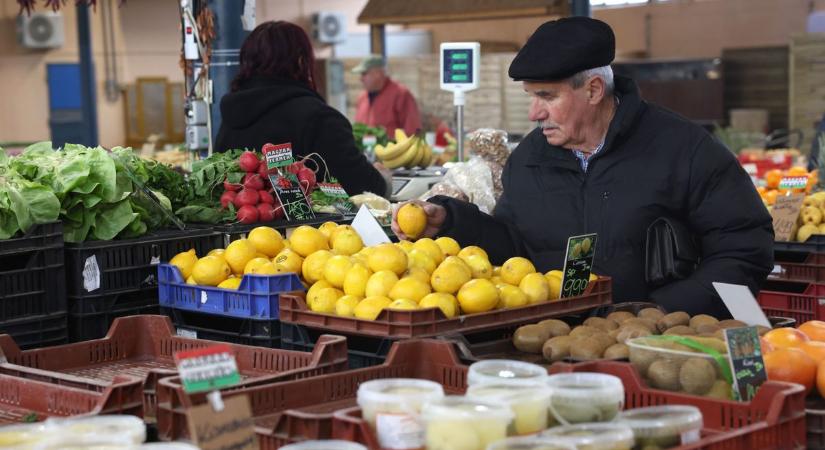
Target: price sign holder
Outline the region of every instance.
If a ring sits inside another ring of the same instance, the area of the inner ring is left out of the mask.
[[[285,170],[285,167],[295,162],[290,142],[276,145],[266,144],[263,148],[264,158],[267,165],[269,179],[282,206],[285,216],[288,221],[315,219],[315,215],[310,204],[295,175]]]
[[[567,245],[563,274],[561,298],[581,295],[584,292],[588,285],[597,242],[597,234],[591,234],[569,237]]]

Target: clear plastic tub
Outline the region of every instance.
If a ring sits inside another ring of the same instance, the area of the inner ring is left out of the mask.
[[[0,427],[0,449],[7,449],[34,448],[37,444],[41,443],[47,438],[44,425],[41,423],[36,424],[14,425],[4,426]]]
[[[619,422],[628,426],[633,430],[637,449],[664,449],[693,443],[701,439],[701,431],[703,424],[702,412],[696,407],[684,405],[671,405],[642,408],[625,411],[619,416]]]
[[[366,446],[342,440],[316,440],[314,441],[307,441],[280,447],[280,450],[367,450]]]
[[[448,396],[439,400],[428,403],[424,406],[422,414],[426,427],[426,450],[485,450],[491,443],[505,439],[507,435],[507,429],[514,416],[513,412],[506,404],[488,401],[481,401],[459,396]]]
[[[548,376],[547,369],[539,365],[520,361],[497,359],[491,359],[477,362],[470,365],[468,372],[468,386],[484,383],[529,384],[543,383]]]
[[[624,386],[618,377],[600,373],[578,372],[557,374],[549,376],[547,380],[547,385],[551,390],[551,398],[549,404],[549,408],[551,424],[567,425],[571,424],[597,422],[607,422],[613,420],[622,409],[624,402]]]
[[[165,442],[163,443],[156,443],[144,444],[138,448],[140,449],[145,450],[199,450],[199,447],[189,444],[181,442]]]
[[[710,350],[717,352],[720,362],[711,354],[694,349],[658,336],[637,338],[627,341],[630,362],[649,386],[654,388],[677,392],[683,392],[693,395],[705,395],[711,392],[730,392],[730,385],[724,374],[729,371],[726,351],[724,341],[707,338],[699,339],[692,337],[684,337],[690,341],[695,342]]]
[[[486,450],[577,450],[575,446],[567,444],[560,443],[552,439],[533,436],[528,437],[515,437],[496,442],[488,446]]]
[[[124,415],[104,415],[92,417],[59,419],[49,419],[44,423],[47,428],[57,428],[56,432],[62,437],[71,438],[79,442],[85,440],[91,443],[107,442],[114,444],[142,444],[146,438],[146,428],[143,420],[134,416]]]
[[[506,403],[511,409],[515,415],[514,419],[510,426],[508,435],[524,435],[537,433],[547,428],[548,424],[548,406],[551,394],[550,390],[545,384],[529,385],[512,385],[497,383],[477,384],[469,387],[465,397],[482,400],[491,400]]]
[[[379,443],[383,448],[402,449],[417,449],[423,447],[424,441],[424,428],[420,418],[421,409],[425,403],[443,398],[444,394],[443,387],[438,383],[427,380],[398,378],[373,380],[360,384],[357,395],[357,401],[362,410],[363,417],[375,431]]]
[[[575,446],[576,450],[631,450],[635,444],[633,430],[626,425],[618,423],[588,423],[582,424],[556,427],[541,433],[539,437],[550,438],[557,442]]]

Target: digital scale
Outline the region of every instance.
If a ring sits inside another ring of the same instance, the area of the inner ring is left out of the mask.
[[[393,172],[391,201],[396,202],[411,200],[419,197],[426,192],[435,184],[441,181],[446,173],[447,169],[436,167],[426,169],[411,169],[413,170],[400,169]]]
[[[440,43],[440,89],[453,92],[453,103],[456,108],[457,127],[457,149],[459,161],[464,161],[464,155],[463,142],[464,138],[463,121],[463,109],[465,102],[465,92],[477,89],[479,84],[480,50],[480,42],[455,42],[451,43]]]

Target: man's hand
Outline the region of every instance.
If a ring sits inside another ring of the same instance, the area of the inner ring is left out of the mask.
[[[422,207],[427,216],[427,224],[425,229],[419,238],[432,238],[438,233],[446,218],[447,212],[445,208],[439,205],[418,200],[401,203],[393,205],[392,230],[400,240],[407,240],[408,238],[401,230],[398,224],[397,219],[398,210],[406,203],[416,203]]]

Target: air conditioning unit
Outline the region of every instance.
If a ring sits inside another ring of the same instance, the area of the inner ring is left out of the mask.
[[[35,12],[30,15],[22,14],[18,16],[17,30],[18,32],[18,41],[23,47],[33,49],[45,49],[58,48],[62,46],[64,42],[64,29],[63,18],[61,14],[57,12]]]
[[[313,36],[315,40],[321,43],[329,44],[340,43],[346,41],[346,25],[344,13],[332,12],[320,12],[312,15],[313,29]]]

